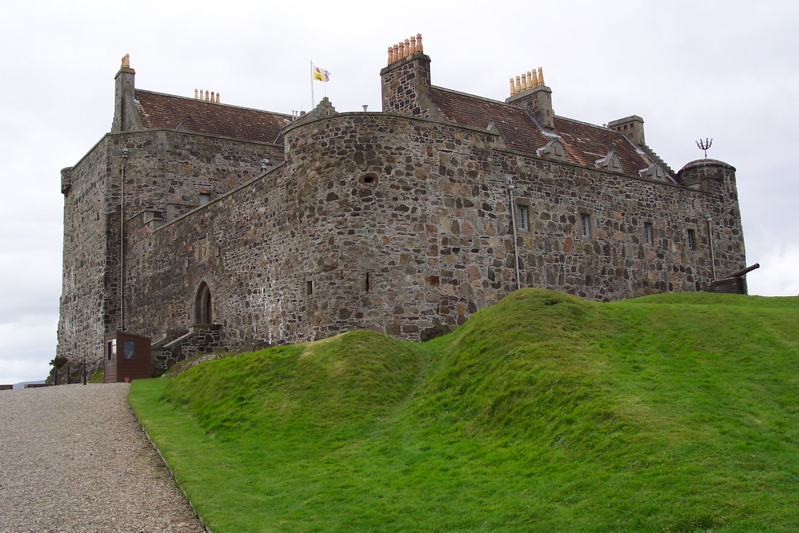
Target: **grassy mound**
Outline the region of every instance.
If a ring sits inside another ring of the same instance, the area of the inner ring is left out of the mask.
[[[799,367],[799,298],[764,298],[706,294],[667,294],[608,304],[584,301],[561,293],[533,289],[514,292],[496,306],[482,310],[454,333],[424,344],[403,343],[373,332],[354,332],[316,343],[282,347],[204,363],[173,379],[134,382],[131,404],[204,519],[214,531],[791,531],[799,525]]]
[[[234,437],[247,430],[310,430],[324,429],[344,423],[349,424],[377,415],[406,396],[419,369],[419,356],[412,346],[372,331],[356,331],[308,344],[273,348],[203,364],[177,377],[166,391],[165,399],[191,409],[205,429],[224,437]]]

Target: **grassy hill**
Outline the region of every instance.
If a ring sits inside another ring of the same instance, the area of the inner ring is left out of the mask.
[[[131,389],[131,404],[201,516],[215,533],[257,531],[799,531],[799,298],[768,298],[706,294],[668,294],[612,303],[589,302],[556,292],[530,289],[514,292],[497,305],[481,311],[454,333],[424,344],[403,343],[374,332],[357,331],[315,343],[281,347],[200,364],[174,379],[137,381]]]

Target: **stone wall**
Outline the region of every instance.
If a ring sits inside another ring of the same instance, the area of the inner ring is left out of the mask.
[[[110,168],[126,168],[125,195],[126,220],[145,210],[154,210],[165,214],[174,210],[178,216],[198,206],[200,193],[207,194],[213,199],[218,197],[262,174],[261,159],[267,159],[278,165],[283,157],[283,146],[243,141],[170,130],[148,130],[109,136],[112,155],[109,161]],[[118,180],[111,180],[109,184],[110,200],[118,204],[120,186]],[[127,158],[122,154],[123,148],[128,150]]]
[[[209,353],[222,345],[221,327],[217,325],[206,327],[196,327],[191,330],[164,343],[157,343],[153,345],[153,359],[155,371],[161,371],[170,368],[176,363],[200,354]]]
[[[715,254],[715,268],[714,279],[722,278],[738,270],[737,265],[745,266],[745,252],[735,173],[736,169],[730,165],[713,159],[700,159],[687,164],[678,172],[678,180],[686,187],[710,193],[720,200],[714,209],[708,209],[703,213],[707,227],[713,229],[712,235],[708,233],[713,242],[713,250]],[[739,288],[739,292],[746,292],[745,285]]]
[[[444,118],[432,102],[431,88],[430,58],[422,53],[421,52],[400,60],[388,66],[381,70],[381,80],[382,110],[386,113],[394,113],[420,117],[440,119]]]
[[[263,341],[272,344],[313,340],[355,328],[373,328],[405,339],[422,340],[458,325],[479,309],[494,303],[516,288],[514,248],[518,249],[522,285],[551,288],[598,300],[613,300],[656,292],[704,290],[713,278],[708,231],[712,231],[718,272],[742,269],[745,261],[737,202],[715,191],[680,187],[670,182],[640,179],[498,149],[494,134],[422,119],[374,113],[347,113],[298,124],[285,132],[287,163],[259,179],[157,230],[132,220],[125,283],[132,288],[126,301],[127,327],[136,333],[156,337],[164,331],[192,326],[197,289],[206,282],[213,299],[213,323],[221,325],[228,345]],[[506,176],[514,178],[516,202],[529,211],[531,226],[513,241]],[[723,176],[722,186],[734,190],[734,173]],[[583,236],[581,215],[588,216],[589,233]],[[645,224],[652,224],[652,244],[646,242]],[[688,229],[693,232],[695,249],[688,245]]]
[[[62,192],[64,196],[64,246],[58,339],[57,356],[79,361],[85,356],[96,365],[102,362],[103,355],[104,317],[104,279],[106,260],[106,191],[104,186],[107,169],[107,137],[104,137],[76,166],[62,170]],[[86,347],[91,347],[87,354]]]
[[[106,135],[75,167],[62,171],[62,191],[65,195],[64,228],[64,257],[58,355],[80,361],[85,354],[91,360],[102,361],[102,338],[105,333],[117,330],[129,330],[126,318],[120,311],[120,302],[137,289],[126,280],[120,280],[120,245],[122,236],[119,226],[120,213],[127,220],[141,220],[149,214],[151,230],[161,221],[169,221],[197,208],[202,193],[212,200],[262,175],[261,162],[265,158],[277,166],[283,158],[283,146],[167,130],[147,130]],[[120,200],[124,178],[124,212]]]

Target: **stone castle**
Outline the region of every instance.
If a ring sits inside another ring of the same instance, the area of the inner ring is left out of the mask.
[[[375,329],[402,339],[425,340],[450,330],[519,287],[543,287],[605,301],[669,291],[702,291],[717,279],[746,266],[734,167],[712,159],[697,160],[675,172],[646,145],[642,118],[635,115],[598,126],[554,115],[551,92],[540,69],[510,80],[511,94],[504,103],[431,85],[430,61],[418,36],[389,48],[388,65],[381,70],[382,112],[337,112],[326,97],[314,110],[300,117],[221,104],[219,95],[202,91],[190,99],[138,89],[127,55],[116,77],[113,128],[74,166],[62,170],[61,190],[65,198],[63,284],[58,332],[58,355],[77,360],[85,356],[97,366],[103,359],[103,334],[120,330],[151,338],[158,366],[216,347],[306,342],[354,329]]]

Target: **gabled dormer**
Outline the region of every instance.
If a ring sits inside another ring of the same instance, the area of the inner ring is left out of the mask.
[[[486,130],[491,133],[496,135],[495,143],[497,147],[502,148],[507,148],[507,144],[503,135],[500,129],[497,125],[496,122],[492,121],[487,126]]]
[[[663,167],[658,163],[654,163],[648,167],[644,169],[639,170],[639,175],[644,178],[649,179],[660,181],[666,181],[672,183],[673,181]]]
[[[596,161],[595,163],[598,168],[612,172],[623,173],[624,171],[622,164],[618,156],[612,149],[605,157]]]
[[[554,160],[567,161],[568,159],[567,153],[564,144],[558,139],[553,139],[547,143],[544,147],[538,148],[535,154],[542,158]]]

